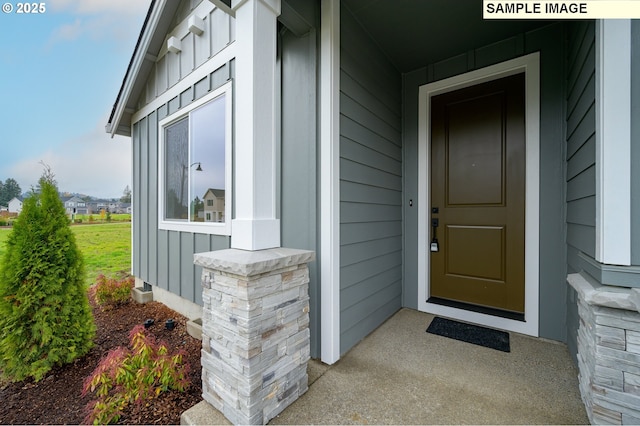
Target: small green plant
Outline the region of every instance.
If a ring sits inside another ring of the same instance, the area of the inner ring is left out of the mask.
[[[130,296],[131,290],[134,285],[134,278],[130,276],[123,279],[107,278],[105,275],[101,274],[97,277],[95,291],[95,300],[100,306],[107,307],[113,307],[126,302],[130,300]]]
[[[153,337],[146,334],[143,326],[137,325],[130,333],[130,349],[121,347],[114,349],[107,354],[89,377],[84,382],[82,396],[95,392],[96,399],[87,404],[87,416],[84,421],[85,424],[107,424],[118,421],[124,409],[131,403],[139,403],[145,400],[152,399],[161,393],[170,390],[185,391],[190,384],[188,378],[189,365],[183,362],[184,351],[170,354],[165,344],[157,343]]]

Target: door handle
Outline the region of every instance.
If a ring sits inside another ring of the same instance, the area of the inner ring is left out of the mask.
[[[439,244],[437,238],[437,229],[439,225],[439,219],[437,218],[433,218],[431,219],[432,231],[432,239],[430,245],[430,251],[433,252],[438,252],[439,250]],[[436,208],[435,208],[431,210],[433,211],[438,209]]]

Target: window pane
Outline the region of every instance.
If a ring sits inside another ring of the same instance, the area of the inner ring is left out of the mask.
[[[187,220],[188,212],[187,200],[188,196],[187,184],[188,176],[187,172],[188,164],[188,118],[185,118],[165,128],[165,149],[164,153],[165,161],[165,165],[164,169],[165,175],[164,197],[165,201],[165,219],[182,220]]]
[[[225,222],[225,95],[223,95],[202,106],[191,113],[191,146],[190,189],[191,196],[190,211],[190,221]]]

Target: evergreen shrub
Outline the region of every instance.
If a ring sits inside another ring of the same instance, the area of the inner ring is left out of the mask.
[[[10,380],[19,381],[29,377],[39,380],[54,366],[69,363],[87,353],[92,346],[95,333],[95,327],[84,281],[83,260],[77,246],[51,173],[48,169],[40,180],[39,191],[24,201],[22,212],[14,222],[0,266],[0,372]]]

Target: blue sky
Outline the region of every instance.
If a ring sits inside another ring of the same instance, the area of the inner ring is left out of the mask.
[[[43,170],[41,160],[52,167],[60,190],[111,198],[120,197],[126,185],[131,186],[131,158],[129,138],[119,137],[111,138],[104,129],[137,40],[150,0],[47,0],[43,2],[46,10],[41,14],[16,14],[17,0],[1,0],[14,6],[11,13],[0,13],[0,145],[0,180],[15,178],[24,192],[35,185]]]

